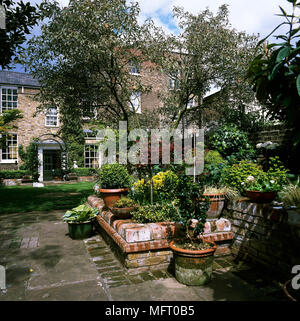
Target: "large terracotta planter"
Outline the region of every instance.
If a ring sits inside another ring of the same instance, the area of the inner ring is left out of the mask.
[[[128,219],[132,217],[132,216],[131,212],[137,207],[120,208],[111,207],[111,211],[117,218],[124,219]]]
[[[276,191],[262,192],[258,191],[254,191],[246,190],[246,194],[249,199],[250,197],[250,201],[256,203],[269,203],[273,201],[276,197],[277,196],[277,192]]]
[[[122,188],[120,189],[99,189],[99,191],[106,207],[110,209],[111,208],[113,207],[114,203],[120,199],[122,195],[126,196],[129,190],[128,188]]]
[[[170,247],[174,254],[175,272],[175,276],[178,282],[182,283],[186,285],[203,285],[209,282],[211,279],[213,268],[214,253],[215,253],[217,246],[213,243],[211,248],[204,250],[188,250],[179,248],[175,246],[174,241],[170,241]]]
[[[210,206],[207,212],[207,218],[212,219],[219,218],[220,215],[224,207],[225,201],[225,195],[221,193],[215,194],[205,194],[204,192],[203,196],[209,197],[210,205]]]

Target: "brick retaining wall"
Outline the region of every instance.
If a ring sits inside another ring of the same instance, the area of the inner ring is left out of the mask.
[[[171,235],[178,235],[180,227],[180,225],[172,222],[168,222],[141,224],[135,223],[131,219],[124,220],[116,218],[110,211],[104,209],[103,200],[95,196],[89,196],[88,201],[89,205],[100,210],[97,216],[97,230],[111,247],[123,265],[130,269],[148,269],[167,268],[173,258],[173,254],[169,247],[169,242],[168,237]],[[233,234],[230,230],[230,222],[225,219],[220,219],[219,221],[211,220],[206,223],[205,232],[202,237],[204,241],[210,241],[215,242],[218,246],[215,256],[221,256],[230,254],[230,245],[233,238]]]
[[[274,207],[269,204],[262,204],[250,203],[247,198],[232,202],[222,215],[231,221],[234,235],[231,252],[239,258],[266,266],[272,271],[286,276],[291,277],[291,270],[294,265],[300,265],[300,215],[294,214],[291,221],[291,212],[286,211],[280,207]]]

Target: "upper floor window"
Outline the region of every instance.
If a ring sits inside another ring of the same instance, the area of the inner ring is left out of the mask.
[[[130,98],[130,102],[133,109],[136,113],[141,113],[141,93],[139,92],[134,92],[136,93],[132,93]]]
[[[179,72],[177,71],[173,72],[169,75],[169,89],[172,90],[177,89],[179,84]]]
[[[52,108],[47,108],[46,113],[45,124],[46,126],[57,127],[58,125],[58,111],[57,107],[50,107]]]
[[[129,64],[129,70],[130,74],[137,75],[141,74],[140,73],[140,66],[138,62],[130,61]]]
[[[2,162],[13,162],[17,161],[18,157],[18,143],[17,134],[6,134],[4,137],[4,145],[1,151],[1,158]]]
[[[191,108],[195,106],[195,101],[194,97],[190,99],[189,100],[187,104],[187,109]]]
[[[7,110],[9,110],[14,109],[18,107],[18,101],[17,103],[18,97],[18,92],[17,88],[2,87],[1,90],[1,95],[0,99],[1,103],[1,108],[0,112]]]

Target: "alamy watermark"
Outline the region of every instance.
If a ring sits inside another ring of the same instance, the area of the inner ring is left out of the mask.
[[[4,266],[0,265],[0,291],[1,291],[5,292],[6,290],[6,271]]]
[[[97,131],[96,138],[102,143],[99,143],[99,154],[101,154],[101,164],[110,163],[116,163],[118,154],[118,162],[124,165],[128,163],[135,165],[140,164],[144,165],[167,164],[180,164],[184,163],[187,164],[186,171],[186,175],[199,175],[203,172],[204,164],[204,130],[194,126],[183,130],[179,127],[175,129],[163,128],[165,129],[134,129],[127,132],[127,121],[120,121],[118,133],[110,128]]]
[[[292,274],[296,274],[297,275],[293,277],[291,283],[292,288],[295,290],[299,290],[300,288],[300,265],[296,265],[294,266],[293,266],[292,270]]]
[[[6,29],[6,16],[5,7],[2,5],[0,5],[0,29]]]

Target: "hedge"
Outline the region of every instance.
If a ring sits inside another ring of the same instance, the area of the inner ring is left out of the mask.
[[[0,179],[20,179],[25,175],[30,175],[30,173],[26,170],[0,170]]]
[[[95,174],[95,169],[93,168],[73,168],[69,171],[73,173],[74,173],[78,176],[94,176]]]

